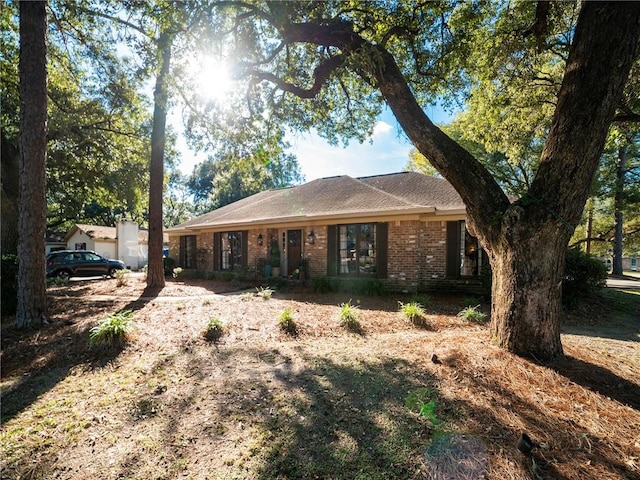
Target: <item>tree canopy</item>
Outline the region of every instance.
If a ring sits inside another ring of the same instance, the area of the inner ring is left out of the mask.
[[[141,80],[126,58],[120,59],[114,43],[108,40],[111,24],[78,14],[79,10],[64,2],[50,2],[47,41],[48,80],[47,183],[47,225],[49,229],[64,230],[76,222],[112,225],[121,215],[143,222],[147,195],[147,170],[150,118],[142,93]],[[2,90],[3,185],[10,184],[12,178],[17,179],[17,171],[10,168],[13,156],[17,155],[18,109],[17,53],[18,49],[17,22],[17,2],[11,2],[1,13],[3,37]],[[3,205],[11,205],[15,200],[13,194],[3,198]]]

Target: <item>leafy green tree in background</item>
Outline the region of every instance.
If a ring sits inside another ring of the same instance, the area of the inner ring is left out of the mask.
[[[607,258],[613,258],[613,273],[618,275],[622,273],[622,255],[637,255],[640,251],[640,135],[636,124],[616,125],[612,130],[602,157],[598,175],[594,184],[593,193],[587,204],[584,217],[572,240],[574,245],[584,244],[585,251]]]
[[[468,210],[468,225],[488,254],[492,268],[492,334],[496,343],[513,353],[548,360],[563,354],[560,339],[561,294],[560,289],[566,247],[580,218],[594,178],[610,124],[620,100],[638,48],[640,5],[584,2],[573,16],[547,2],[508,4],[495,3],[313,2],[275,2],[266,4],[245,2],[230,5],[238,11],[233,36],[245,75],[251,77],[276,116],[300,131],[314,127],[329,140],[366,137],[385,102],[412,143],[459,192]],[[488,169],[471,153],[429,121],[422,106],[455,90],[466,95],[483,80],[480,60],[491,61],[498,52],[505,68],[533,62],[563,43],[569,46],[566,62],[558,67],[564,72],[552,105],[553,115],[539,148],[539,162],[526,193],[512,202]]]
[[[577,13],[576,5],[568,3],[552,3],[538,2],[536,22],[528,29],[511,31],[506,40],[507,45],[535,38],[535,47],[539,54],[534,58],[513,57],[502,43],[490,42],[486,31],[478,30],[474,41],[490,48],[476,51],[471,57],[477,80],[465,98],[465,111],[443,130],[473,154],[491,173],[509,195],[522,196],[529,188],[534,178],[551,124],[569,50],[571,29],[565,28],[574,23]],[[627,253],[633,253],[640,218],[634,198],[638,185],[634,177],[633,156],[630,162],[620,162],[620,154],[633,146],[633,130],[637,131],[640,119],[640,88],[637,60],[619,103],[605,151],[601,159],[597,181],[582,219],[571,241],[572,247],[584,243],[587,252],[591,252],[592,242],[598,244],[592,252],[607,256],[607,249],[613,253],[614,273],[621,273],[623,242]],[[417,164],[410,162],[408,168],[418,168],[426,162],[430,166],[426,158],[420,156]],[[502,22],[496,27],[509,33],[509,24]],[[527,10],[515,8],[512,16],[517,17]],[[624,163],[631,165],[624,174],[619,167]],[[544,31],[553,34],[543,38],[538,34]],[[620,135],[620,128],[625,128],[627,135]],[[566,26],[558,31],[557,25]]]
[[[139,79],[129,65],[117,58],[114,43],[107,41],[110,25],[83,16],[71,3],[54,1],[49,4],[48,53],[48,83],[47,228],[65,232],[75,222],[113,225],[122,216],[143,222],[146,209],[150,120],[147,106],[138,92],[141,88]],[[18,86],[17,67],[17,2],[10,2],[0,12],[2,27],[2,142],[2,189],[2,249],[4,253],[15,252],[15,240],[10,235],[17,233],[17,215],[12,215],[18,198],[12,185],[17,185]]]
[[[288,187],[302,182],[303,178],[296,157],[285,152],[289,145],[283,140],[284,132],[274,126],[262,135],[254,127],[250,131],[253,138],[238,139],[238,135],[232,132],[222,138],[210,159],[196,166],[188,181],[188,187],[196,202],[197,211],[203,212],[218,208],[267,189]]]

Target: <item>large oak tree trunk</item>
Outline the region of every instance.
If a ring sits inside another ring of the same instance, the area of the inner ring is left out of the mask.
[[[20,47],[19,70],[20,92],[20,136],[19,181],[18,264],[18,289],[16,327],[21,328],[40,323],[46,319],[45,248],[46,218],[46,131],[47,109],[46,42],[46,2],[20,1]]]
[[[151,138],[150,183],[149,196],[149,240],[147,286],[152,288],[163,287],[165,283],[163,259],[163,197],[164,175],[164,157],[166,134],[166,122],[168,98],[168,89],[167,84],[170,68],[172,41],[171,35],[164,32],[159,37],[158,44],[160,67],[157,75],[154,96],[154,105],[153,128]]]
[[[560,319],[562,314],[561,289],[567,240],[569,236],[561,232],[549,231],[549,226],[534,230],[525,224],[516,222],[506,230],[502,240],[492,250],[489,255],[492,271],[492,314],[491,331],[493,341],[509,351],[524,356],[541,359],[550,359],[562,354],[562,346],[560,340]]]

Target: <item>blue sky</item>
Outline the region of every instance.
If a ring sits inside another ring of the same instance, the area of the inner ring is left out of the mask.
[[[329,145],[326,141],[313,132],[295,135],[287,139],[292,144],[291,153],[295,154],[307,182],[318,178],[342,175],[358,177],[399,172],[403,170],[407,163],[409,152],[412,146],[400,129],[391,112],[386,110],[377,122],[371,139],[362,143],[353,140],[347,147]],[[195,157],[181,138],[177,145],[182,154],[181,171],[190,176],[196,163],[207,157],[202,155]],[[438,107],[428,107],[426,113],[437,124],[447,123],[452,117]]]

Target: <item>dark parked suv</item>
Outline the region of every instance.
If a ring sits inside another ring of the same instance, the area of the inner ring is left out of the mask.
[[[46,272],[48,277],[56,277],[66,279],[73,277],[84,277],[106,275],[113,277],[116,271],[126,268],[122,261],[108,259],[101,256],[92,251],[78,250],[63,250],[50,253],[46,259]]]

